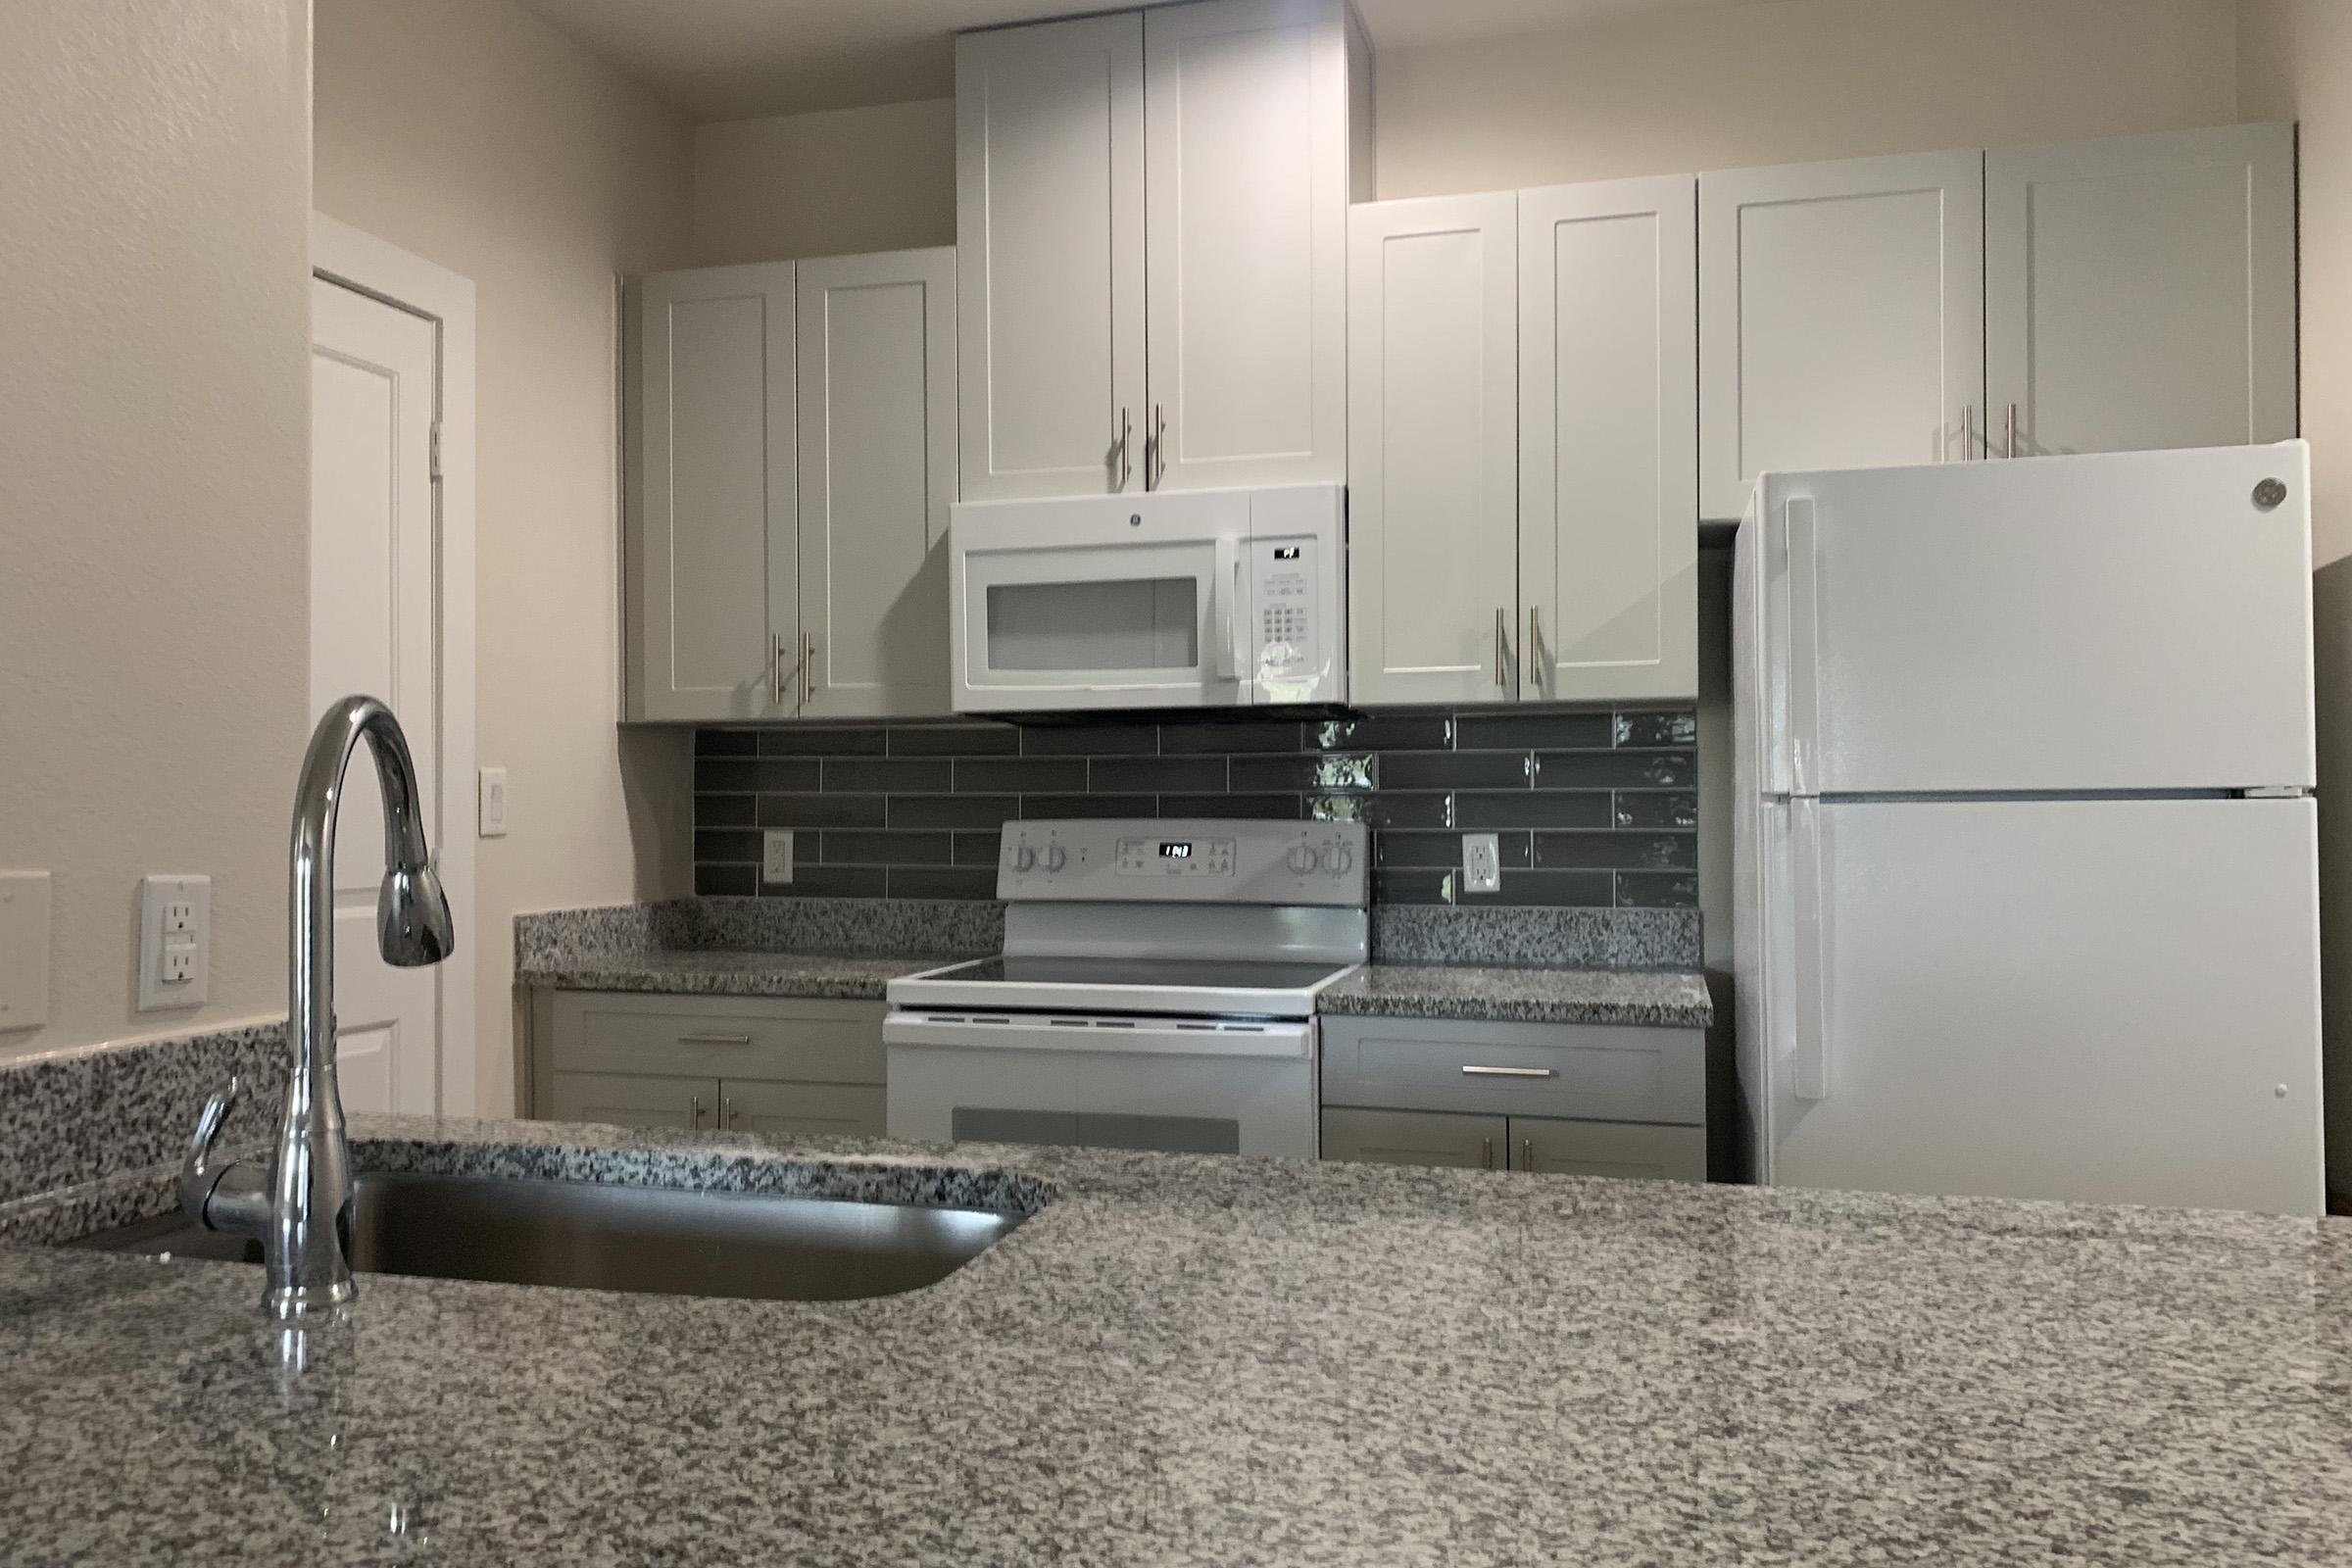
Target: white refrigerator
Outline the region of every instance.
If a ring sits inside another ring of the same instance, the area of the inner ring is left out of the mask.
[[[1764,476],[1738,535],[1735,598],[1736,976],[1740,1085],[1758,1180],[1774,1185],[2203,1206],[2313,1215],[2324,1203],[2307,448],[2278,446],[2074,457]]]

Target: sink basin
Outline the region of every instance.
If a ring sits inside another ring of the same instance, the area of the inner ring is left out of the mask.
[[[366,1173],[357,1178],[351,1261],[362,1272],[661,1294],[800,1300],[847,1299],[891,1295],[937,1283],[995,1243],[1023,1217],[992,1211],[755,1194],[713,1193],[538,1180]],[[260,1244],[208,1230],[176,1214],[92,1235],[71,1245],[78,1248],[260,1263]]]

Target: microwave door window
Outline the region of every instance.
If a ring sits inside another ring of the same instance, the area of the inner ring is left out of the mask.
[[[1200,582],[1189,576],[1074,581],[991,583],[986,590],[986,648],[988,668],[1003,672],[1097,676],[1128,671],[1192,671],[1200,666]]]

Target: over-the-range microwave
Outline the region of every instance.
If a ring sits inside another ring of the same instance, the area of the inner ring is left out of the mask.
[[[1273,488],[1182,491],[956,505],[950,536],[954,706],[957,711],[1008,713],[1098,709],[1163,709],[1339,704],[1346,701],[1345,491],[1338,483]]]

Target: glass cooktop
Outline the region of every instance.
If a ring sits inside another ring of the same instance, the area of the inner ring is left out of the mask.
[[[1053,956],[994,956],[940,972],[930,978],[946,981],[1019,984],[1269,990],[1307,989],[1325,981],[1345,967],[1326,961],[1304,961]]]

